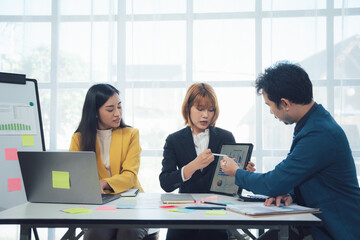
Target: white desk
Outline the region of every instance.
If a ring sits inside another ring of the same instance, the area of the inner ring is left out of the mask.
[[[312,214],[300,214],[266,217],[251,217],[227,211],[227,215],[205,215],[205,210],[198,210],[188,213],[182,213],[170,212],[166,209],[158,208],[162,204],[160,200],[160,193],[140,193],[135,200],[130,200],[125,198],[121,198],[105,205],[114,206],[117,204],[135,204],[136,207],[132,209],[118,209],[114,211],[102,211],[96,210],[100,205],[62,204],[27,203],[0,212],[0,224],[20,224],[21,228],[20,239],[30,239],[31,235],[31,229],[41,227],[66,227],[73,230],[78,227],[85,228],[92,228],[97,227],[104,228],[135,227],[158,228],[210,229],[262,229],[266,228],[279,229],[280,231],[279,239],[288,239],[288,228],[290,225],[299,226],[308,226],[321,225],[321,220]],[[94,210],[89,214],[72,215],[61,211],[62,210],[81,206]],[[236,200],[234,197],[223,196],[219,195],[218,202],[232,202],[238,204],[247,204]],[[205,197],[214,196],[214,194],[192,194],[196,200],[200,200]]]

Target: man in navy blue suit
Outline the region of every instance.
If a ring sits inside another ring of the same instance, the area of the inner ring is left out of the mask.
[[[307,73],[298,65],[287,62],[280,62],[265,70],[256,80],[256,88],[258,93],[263,95],[264,101],[270,108],[270,112],[278,119],[286,124],[296,123],[292,145],[286,158],[276,166],[274,170],[262,174],[241,170],[232,159],[226,158],[221,162],[222,170],[227,174],[235,176],[236,184],[255,193],[273,196],[266,200],[265,205],[269,206],[273,203],[277,205],[281,203],[288,205],[294,202],[309,207],[320,208],[321,213],[316,214],[323,222],[323,227],[313,227],[309,229],[313,239],[344,239],[351,240],[360,239],[360,191],[353,156],[345,133],[323,106],[313,101],[312,84]],[[277,236],[277,231],[268,231],[263,239],[272,239]],[[296,239],[302,239],[298,235]]]

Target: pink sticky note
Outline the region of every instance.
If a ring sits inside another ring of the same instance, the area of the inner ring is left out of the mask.
[[[114,206],[101,206],[95,209],[98,210],[112,211],[118,209]]]
[[[19,178],[9,178],[8,181],[8,190],[9,192],[14,191],[20,191],[22,189],[21,186],[21,179]]]
[[[5,160],[18,160],[17,149],[18,148],[6,148],[4,149],[5,153]]]
[[[173,205],[163,205],[159,207],[161,208],[168,209],[173,208],[177,208],[177,206]]]
[[[208,200],[213,201],[214,201],[218,200],[218,196],[216,195],[213,196],[202,198],[202,201],[210,201]]]

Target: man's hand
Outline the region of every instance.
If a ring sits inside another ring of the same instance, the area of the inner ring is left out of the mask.
[[[270,206],[275,200],[275,203],[273,203],[277,206],[281,206],[279,205],[283,202],[285,206],[289,206],[293,201],[291,195],[287,194],[285,195],[281,195],[276,197],[271,197],[267,199],[266,200],[264,204],[266,206]]]
[[[239,167],[237,163],[234,160],[227,157],[223,157],[223,159],[221,161],[221,165],[222,171],[226,174],[231,176],[235,176],[237,169],[239,169]]]

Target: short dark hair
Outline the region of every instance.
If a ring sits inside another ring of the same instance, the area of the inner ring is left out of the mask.
[[[272,66],[266,69],[264,73],[260,74],[256,80],[255,85],[258,94],[261,94],[262,90],[265,91],[269,99],[274,102],[279,106],[282,98],[288,99],[290,101],[296,104],[309,104],[313,99],[313,95],[312,84],[307,73],[300,65],[292,63],[288,61],[282,61],[276,63]]]

